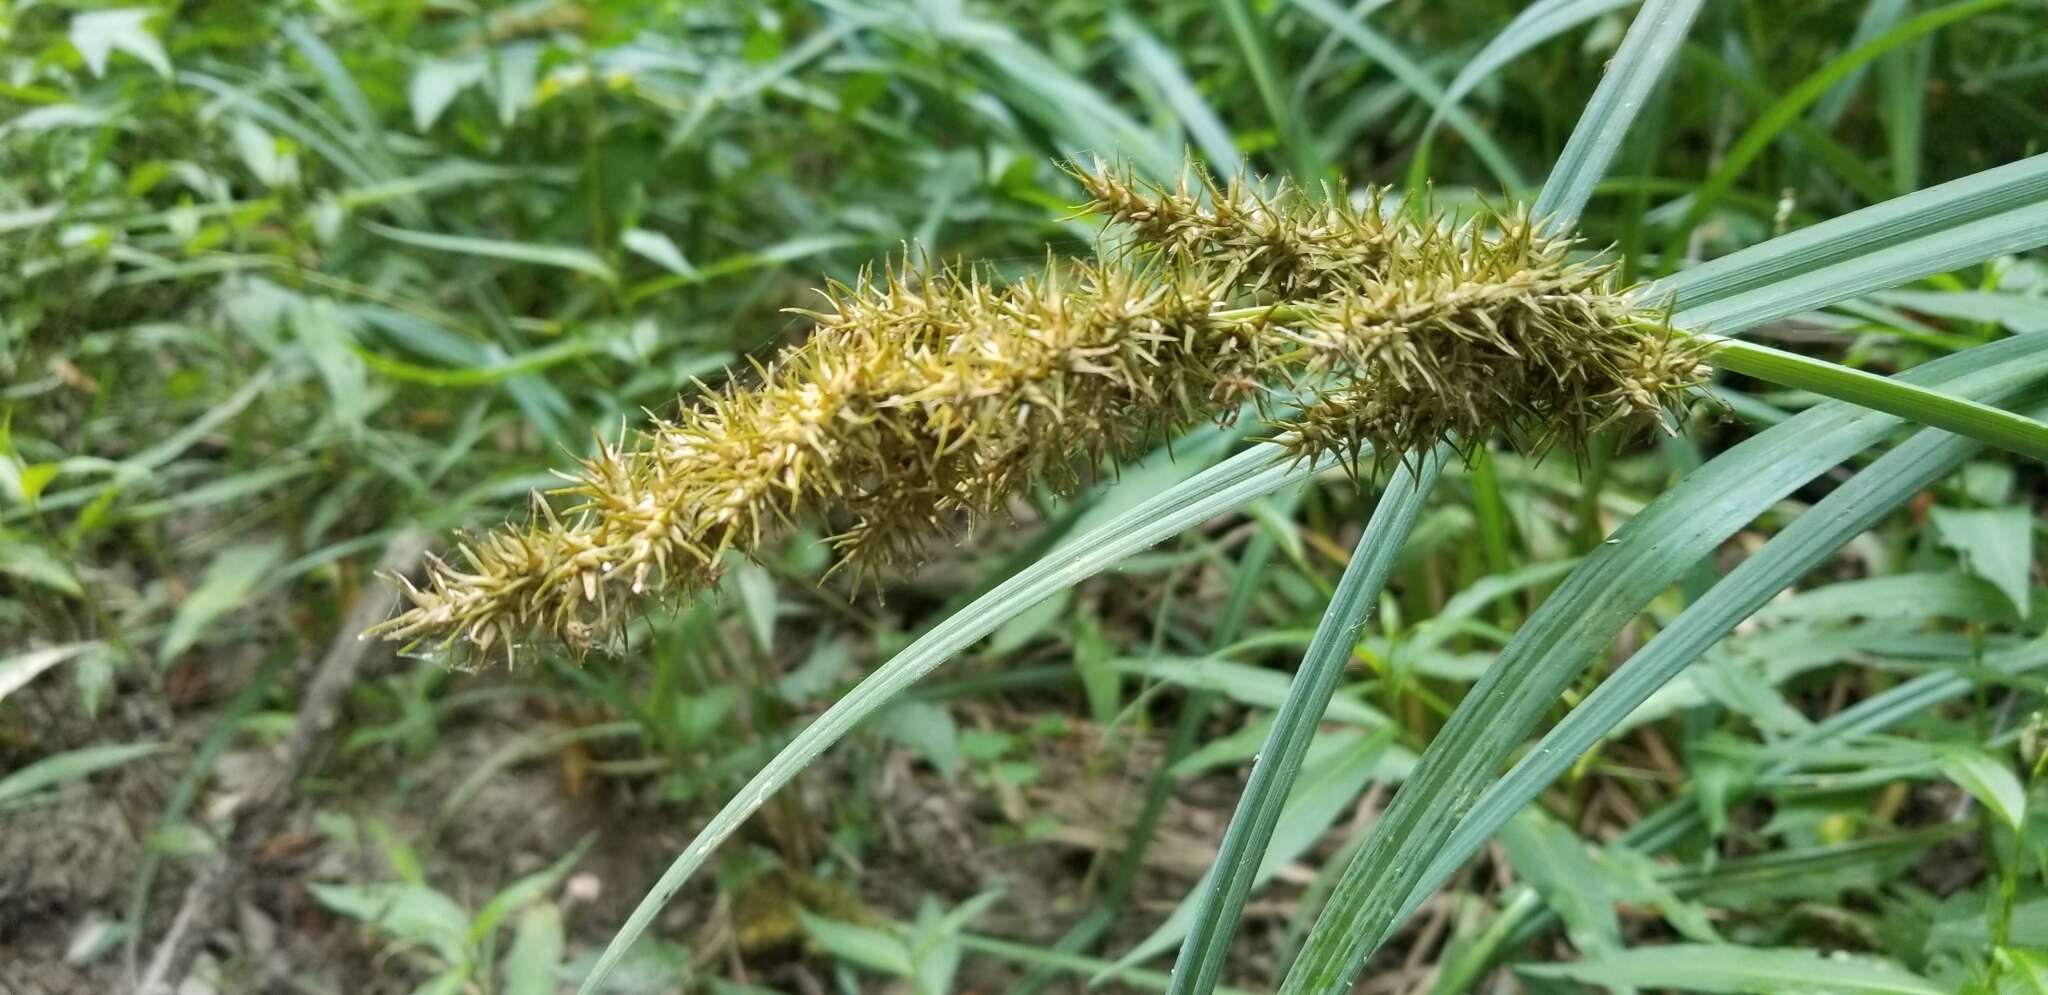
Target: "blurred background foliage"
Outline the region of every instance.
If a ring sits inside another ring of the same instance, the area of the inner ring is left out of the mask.
[[[0,891],[0,972],[30,992],[117,978],[124,941],[154,939],[190,862],[212,851],[256,765],[290,725],[298,685],[395,536],[517,519],[549,470],[799,333],[812,288],[912,242],[938,255],[1026,264],[1093,245],[1061,159],[1098,152],[1169,177],[1188,148],[1217,168],[1384,184],[1446,203],[1526,197],[1568,135],[1634,7],[1620,0],[1551,3],[1573,26],[1510,60],[1467,70],[1524,7],[1508,0],[1043,2],[197,1],[140,6],[16,0],[0,12],[0,576],[0,863],[43,862]],[[801,992],[893,975],[915,990],[972,985],[1038,985],[1062,957],[1116,957],[1144,938],[1200,874],[1258,738],[1372,501],[1341,474],[1190,534],[1021,617],[784,796],[640,959],[649,990],[754,982]],[[255,990],[288,976],[308,991],[551,990],[615,925],[696,819],[871,664],[1072,529],[1190,475],[1230,440],[1211,431],[1074,502],[1039,501],[854,598],[809,532],[732,571],[721,593],[652,619],[628,655],[465,676],[424,660],[377,664],[354,691],[248,916],[201,955],[219,990]],[[1375,964],[1388,992],[1504,983],[1490,965],[1672,937],[1886,951],[1939,978],[1979,971],[1985,929],[2024,930],[2048,947],[2048,897],[1982,915],[2041,853],[1967,831],[1977,799],[2010,800],[2011,755],[2041,688],[1987,677],[1960,707],[1815,760],[1844,777],[1752,787],[1760,749],[1926,667],[2027,651],[2040,629],[2039,468],[1984,460],[1922,497],[1657,699]],[[1914,189],[2040,152],[2048,131],[2048,16],[2037,2],[1996,7],[1838,80],[1723,191],[1709,182],[1743,128],[1843,52],[1924,6],[1911,0],[1714,0],[1583,223],[1633,273],[1656,273]],[[1730,383],[1679,438],[1532,465],[1503,454],[1454,471],[1406,554],[1303,789],[1302,812],[1231,979],[1267,985],[1307,923],[1339,853],[1547,583],[1701,455],[1808,401]],[[2048,331],[2048,271],[2020,258],[1787,322],[1765,334],[1886,373],[2002,335]],[[1668,868],[1585,854],[1688,783],[1715,833]],[[1505,940],[1486,931],[1508,881],[1531,881],[1565,926]],[[1202,699],[1193,752],[1170,750],[1175,714]],[[1632,631],[1635,645],[1688,596],[1673,590]],[[490,920],[490,897],[517,878],[539,883],[506,905]],[[1751,547],[1817,490],[1737,540]]]

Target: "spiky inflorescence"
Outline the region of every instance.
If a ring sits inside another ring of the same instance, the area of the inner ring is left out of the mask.
[[[1524,454],[1539,455],[1560,444],[1575,451],[1598,430],[1619,423],[1664,425],[1664,413],[1706,380],[1707,344],[1674,331],[1662,309],[1648,308],[1615,290],[1612,264],[1569,259],[1572,240],[1548,235],[1526,214],[1475,219],[1460,227],[1425,225],[1392,257],[1383,275],[1298,307],[1283,335],[1300,348],[1287,358],[1316,375],[1286,443],[1299,456],[1359,452],[1368,442],[1381,457],[1395,457],[1449,438],[1467,452],[1498,432]]]
[[[412,607],[383,628],[391,638],[466,643],[472,650],[507,649],[536,631],[579,651],[618,631],[623,607],[653,591],[674,595],[709,586],[729,548],[751,553],[779,526],[798,519],[836,517],[851,524],[833,541],[847,561],[862,569],[896,558],[960,518],[995,514],[1010,497],[1040,484],[1071,491],[1088,467],[1110,465],[1216,411],[1234,410],[1254,384],[1261,339],[1245,324],[1211,321],[1220,290],[1202,274],[1051,260],[1041,273],[1003,286],[973,269],[921,273],[910,264],[828,290],[811,336],[757,371],[757,382],[714,390],[673,420],[657,420],[632,446],[602,443],[565,490],[576,502],[559,516],[538,499],[534,522],[461,543],[462,566],[435,562],[424,586],[405,585]]]
[[[423,586],[405,585],[412,607],[380,628],[388,637],[486,653],[539,634],[579,652],[613,635],[643,598],[688,594],[712,584],[727,551],[756,552],[771,533],[801,518],[845,523],[833,543],[856,570],[898,559],[959,520],[998,514],[1012,497],[1039,486],[1072,491],[1090,469],[1117,462],[1210,416],[1227,417],[1266,386],[1291,386],[1305,403],[1280,436],[1296,457],[1398,456],[1450,437],[1469,447],[1499,432],[1525,451],[1580,445],[1593,430],[1620,420],[1654,421],[1704,380],[1705,347],[1615,287],[1612,266],[1570,259],[1571,239],[1548,235],[1526,215],[1482,215],[1455,226],[1435,214],[1383,211],[1383,194],[1307,196],[1287,186],[1219,185],[1197,171],[1194,185],[1146,186],[1102,165],[1077,173],[1098,211],[1128,236],[1119,250],[1093,262],[1050,261],[1041,272],[1004,285],[982,270],[903,264],[827,290],[809,339],[670,420],[658,419],[632,443],[602,444],[564,490],[574,503],[559,515],[537,496],[533,520],[461,543],[461,566],[435,561]]]
[[[1266,187],[1239,178],[1223,185],[1193,166],[1173,186],[1145,183],[1097,160],[1092,169],[1073,171],[1091,198],[1085,209],[1108,216],[1131,239],[1126,252],[1217,272],[1240,296],[1270,302],[1260,320],[1287,346],[1269,343],[1268,377],[1295,385],[1307,403],[1286,425],[1282,440],[1297,457],[1373,453],[1386,460],[1449,438],[1468,450],[1498,432],[1524,453],[1539,455],[1558,443],[1575,449],[1601,428],[1621,421],[1663,424],[1663,413],[1706,380],[1707,344],[1672,330],[1666,313],[1618,290],[1612,263],[1570,258],[1576,240],[1549,232],[1528,214],[1481,211],[1457,225],[1432,210],[1385,211],[1385,190],[1368,190],[1355,201],[1339,188],[1313,198],[1283,181]]]
[[[1384,189],[1369,189],[1356,204],[1341,188],[1328,190],[1314,198],[1284,179],[1265,184],[1239,177],[1223,184],[1191,162],[1172,186],[1138,181],[1128,165],[1114,167],[1097,159],[1089,169],[1069,168],[1090,198],[1081,210],[1105,217],[1131,239],[1126,251],[1162,256],[1180,265],[1203,267],[1234,288],[1235,297],[1290,302],[1322,296],[1382,274],[1396,251],[1420,232],[1414,218],[1384,212]]]

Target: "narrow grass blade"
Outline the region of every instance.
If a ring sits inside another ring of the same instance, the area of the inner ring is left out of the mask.
[[[374,158],[379,171],[388,174],[401,173],[396,159],[391,153],[382,128],[366,97],[335,51],[302,20],[295,18],[285,22],[280,30],[319,76],[323,87],[346,116],[353,129],[346,137],[359,143]]]
[[[1532,212],[1558,229],[1571,229],[1619,149],[1626,134],[1677,51],[1700,8],[1702,0],[1648,0],[1636,16],[1612,64],[1581,117],[1533,207]]]
[[[1176,56],[1136,20],[1123,13],[1111,17],[1110,32],[1131,56],[1133,68],[1156,87],[1179,118],[1190,139],[1205,158],[1211,171],[1226,179],[1234,177],[1239,170],[1241,153],[1226,124],[1187,75]]]
[[[578,247],[541,244],[402,229],[366,220],[361,223],[373,233],[401,243],[431,250],[493,258],[516,262],[557,267],[584,273],[609,284],[615,284],[618,278],[616,272],[594,253]]]
[[[350,350],[376,372],[394,379],[437,387],[470,387],[491,385],[520,376],[539,372],[559,364],[606,351],[611,343],[593,339],[570,339],[501,359],[465,368],[447,369],[426,366],[394,358],[364,347]]]
[[[165,744],[153,742],[90,746],[51,755],[0,778],[0,807],[10,806],[39,792],[68,782],[85,778],[100,771],[124,764],[166,750]]]
[[[372,171],[362,160],[330,138],[229,82],[203,73],[181,70],[178,74],[178,82],[202,89],[222,99],[224,104],[260,123],[292,138],[321,157],[343,174],[354,186],[369,186],[387,178]]]
[[[1923,430],[1833,491],[1737,567],[1663,629],[1557,725],[1501,779],[1492,785],[1432,860],[1429,870],[1411,891],[1400,917],[1410,914],[1505,823],[1660,688],[1671,681],[1736,626],[1892,510],[1949,473],[1979,450],[1972,442],[1938,430]],[[1981,395],[1994,401],[2011,396],[2023,381],[1994,367],[1990,372],[2002,383]],[[2048,366],[2048,349],[2033,356],[2008,362]]]
[[[1482,82],[1524,54],[1550,40],[1602,15],[1634,5],[1641,0],[1539,0],[1522,11],[1479,52],[1470,59],[1446,87],[1444,97],[1431,118],[1431,130],[1441,121],[1444,115]]]
[[[1855,152],[1803,120],[1795,119],[1785,128],[1788,136],[1858,194],[1873,203],[1888,199],[1899,192],[1891,180],[1881,175]],[[1726,89],[1738,95],[1760,112],[1768,109],[1780,94],[1757,79],[1753,71],[1737,67],[1702,45],[1688,44],[1682,52],[1687,65],[1706,73],[1711,86]],[[1778,205],[1766,199],[1759,206],[1753,198],[1745,198],[1752,213],[1767,217],[1775,213]],[[1724,195],[1724,202],[1735,199]]]
[[[1444,90],[1427,71],[1387,38],[1365,25],[1361,18],[1341,10],[1328,0],[1291,0],[1294,4],[1313,16],[1375,61],[1432,108],[1441,109],[1449,126],[1470,144],[1475,154],[1502,185],[1510,192],[1525,190],[1529,186],[1505,151],[1477,121],[1448,101]]]
[[[1797,231],[1664,278],[1646,289],[1652,297],[1673,296],[1680,307],[1699,308],[1738,294],[1869,255],[1877,250],[1918,241],[2048,200],[2048,154],[2042,154],[1909,194]]]
[[[1562,693],[1652,598],[1749,521],[1793,490],[1886,436],[1898,423],[1891,417],[1830,402],[1745,441],[1693,472],[1620,529],[1577,568],[1516,634],[1481,680],[1470,689],[1346,870],[1281,989],[1282,993],[1341,992],[1400,920],[1400,912],[1449,834],[1470,811],[1502,765]],[[1991,388],[1969,378],[1987,368],[2023,383],[2040,371],[2013,369],[2023,357],[2048,355],[2048,343],[2036,344],[2029,338],[2007,340],[1935,361],[1903,375],[1912,382],[1930,386]]]
[[[1945,995],[1950,990],[1891,963],[1870,958],[1826,955],[1813,950],[1760,948],[1718,944],[1683,944],[1641,947],[1590,958],[1576,963],[1520,967],[1523,973],[1545,977],[1566,978],[1612,988],[1652,988],[1723,993],[1822,991],[1851,995]]]
[[[1215,0],[1224,21],[1237,45],[1261,101],[1290,161],[1289,165],[1298,180],[1311,189],[1320,179],[1324,168],[1319,150],[1304,128],[1298,115],[1291,112],[1274,68],[1270,40],[1264,26],[1256,19],[1244,0]]]
[[[1288,795],[1363,628],[1449,454],[1449,446],[1440,446],[1411,465],[1403,464],[1387,485],[1311,641],[1287,697],[1278,712],[1239,801],[1197,905],[1196,917],[1177,958],[1170,995],[1208,995],[1218,983],[1231,939]]]
[[[1833,128],[1849,107],[1867,71],[1865,66],[1857,68],[1837,82],[1817,101],[1809,117],[1813,125],[1824,130]],[[1907,10],[1910,0],[1869,0],[1848,45],[1851,50],[1873,41],[1894,26]]]
[[[2009,411],[1841,365],[1753,343],[1721,338],[1711,361],[1715,366],[1747,375],[1781,386],[1805,390],[1943,429],[2038,460],[2048,461],[2048,425]]]
[[[1922,14],[1833,59],[1790,90],[1733,143],[1719,165],[1696,190],[1685,217],[1668,235],[1665,256],[1668,267],[1677,264],[1693,231],[1779,133],[1799,119],[1811,105],[1842,79],[1881,55],[1949,25],[2010,3],[2015,0],[1962,0]]]
[[[1072,73],[1003,23],[967,14],[957,6],[928,8],[930,30],[974,55],[989,70],[988,89],[1001,95],[1005,103],[1034,118],[1060,138],[1064,153],[1086,150],[1129,157],[1142,175],[1163,180],[1178,175],[1182,151],[1159,138],[1087,80]],[[869,23],[882,30],[902,35],[906,26],[897,19],[882,14]]]
[[[1307,479],[1323,468],[1316,463],[1287,461],[1279,447],[1261,444],[1135,506],[1117,518],[1073,538],[933,628],[870,675],[796,736],[715,816],[675,860],[618,931],[580,987],[582,995],[601,991],[605,978],[673,896],[745,820],[818,755],[924,675],[1025,609],[1136,552],[1253,499]]]
[[[1802,273],[1773,284],[1722,297],[1711,303],[1685,307],[1678,320],[1682,327],[1725,334],[1973,264],[2001,255],[2026,251],[2048,242],[2048,200],[1972,221],[1954,228],[1906,241]]]

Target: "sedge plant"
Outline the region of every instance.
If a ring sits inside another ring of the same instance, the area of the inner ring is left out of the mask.
[[[1075,171],[1088,203],[1112,228],[1094,259],[1058,260],[1008,280],[979,265],[934,266],[912,251],[847,285],[827,288],[807,338],[634,438],[603,444],[525,524],[462,540],[457,557],[437,564],[383,634],[479,660],[542,639],[579,651],[617,642],[625,624],[655,603],[709,588],[730,553],[746,554],[798,521],[828,522],[843,561],[859,571],[908,558],[934,534],[1003,512],[1013,497],[1041,487],[1067,492],[1146,446],[1253,403],[1265,407],[1272,437],[1066,543],[924,634],[799,733],[698,835],[635,911],[583,984],[591,992],[717,846],[807,763],[929,671],[1039,600],[1199,521],[1337,466],[1398,466],[1274,723],[1195,908],[1170,990],[1211,992],[1276,821],[1341,670],[1445,459],[1501,439],[1527,453],[1579,448],[1608,425],[1669,422],[1719,368],[1833,398],[1723,453],[1678,482],[1569,573],[1457,707],[1399,794],[1349,861],[1280,989],[1285,992],[1343,992],[1408,912],[1545,784],[1711,643],[1850,534],[1833,528],[1722,581],[1673,625],[1688,641],[1657,644],[1658,666],[1623,669],[1507,776],[1500,775],[1549,708],[1649,600],[1784,495],[1918,421],[1913,460],[1960,461],[1976,443],[2048,456],[2048,426],[2002,409],[2048,375],[2048,341],[2005,339],[1888,378],[1735,340],[1756,325],[2048,242],[2048,157],[2037,157],[1887,202],[1644,285],[1624,286],[1614,265],[1573,241],[1575,219],[1691,25],[1700,0],[1650,0],[1637,15],[1612,68],[1533,205],[1449,219],[1373,190],[1355,194],[1294,184],[1216,183],[1195,167],[1176,183],[1145,183],[1120,164]],[[1964,0],[1906,20],[1829,64],[1832,78],[2000,2]],[[1737,147],[1763,144],[1825,90],[1806,86],[1788,94]],[[1847,492],[1852,521],[1894,507],[1912,492],[1874,479]]]

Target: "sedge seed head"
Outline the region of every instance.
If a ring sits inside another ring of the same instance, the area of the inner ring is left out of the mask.
[[[1591,433],[1614,423],[1658,423],[1705,380],[1706,347],[1670,328],[1667,313],[1618,289],[1612,266],[1572,256],[1573,244],[1520,213],[1484,212],[1455,223],[1431,211],[1387,211],[1384,190],[1311,195],[1284,183],[1218,182],[1192,165],[1174,186],[1140,183],[1128,169],[1099,162],[1073,172],[1118,240],[1092,260],[1057,260],[1008,283],[981,266],[938,266],[911,251],[822,292],[807,339],[629,438],[599,442],[551,503],[538,496],[528,523],[460,539],[453,561],[434,560],[422,585],[400,581],[411,606],[375,631],[477,660],[541,638],[579,653],[611,640],[650,603],[709,588],[728,552],[755,553],[798,520],[830,522],[840,560],[859,576],[912,557],[933,534],[1001,513],[1015,496],[1041,486],[1060,493],[1208,417],[1224,418],[1273,389],[1292,391],[1301,407],[1275,429],[1296,458],[1395,458],[1449,438],[1468,448],[1498,434],[1528,454],[1581,446]]]
[[[537,633],[578,653],[610,637],[651,598],[684,596],[710,585],[727,550],[753,553],[798,519],[827,520],[841,527],[831,543],[858,575],[912,555],[932,535],[965,520],[1001,514],[1011,498],[1036,486],[1069,493],[1094,470],[1126,459],[1217,411],[1235,411],[1266,358],[1236,324],[1211,321],[1223,290],[1204,275],[1157,266],[1050,260],[1040,272],[1006,284],[977,267],[936,267],[908,254],[852,284],[826,287],[808,340],[784,350],[749,379],[713,391],[672,419],[657,419],[631,443],[601,443],[560,492],[570,499],[559,513],[541,501],[531,522],[464,541],[461,565],[433,563],[424,585],[404,587],[412,607],[381,628],[389,636],[465,652],[504,650]]]

